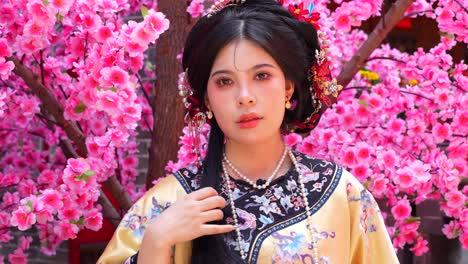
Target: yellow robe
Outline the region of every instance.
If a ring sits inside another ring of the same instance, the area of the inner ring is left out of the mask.
[[[349,263],[399,263],[377,204],[372,196],[351,173],[332,163],[312,158],[300,153],[295,153],[305,180],[315,230],[320,234],[317,245],[321,263],[334,263],[338,264]],[[246,217],[249,227],[243,227],[243,239],[249,238],[245,248],[248,252],[248,263],[313,263],[313,251],[308,246],[308,234],[305,223],[305,212],[301,203],[294,179],[294,168],[276,180],[264,191],[246,191],[249,187],[240,180],[235,180],[235,193],[236,208],[242,212],[239,217]],[[129,258],[138,252],[145,228],[147,224],[184,194],[198,188],[196,167],[179,171],[162,179],[141,198],[135,204],[126,214],[99,260],[98,264],[117,263],[130,263]],[[190,263],[191,249],[191,241],[174,245],[173,264]],[[260,204],[257,210],[252,210],[252,200]],[[241,208],[248,203],[241,201],[247,196],[246,201],[250,201],[249,207]],[[221,193],[227,194],[224,188]],[[268,192],[265,196],[261,192]],[[290,194],[285,190],[291,190]]]

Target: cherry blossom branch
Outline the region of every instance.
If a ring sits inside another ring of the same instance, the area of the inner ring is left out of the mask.
[[[462,5],[463,4],[458,1],[460,0],[454,0],[454,2],[458,4],[464,11],[468,13],[468,9]]]
[[[142,91],[148,103],[151,107],[153,114],[155,110],[153,104],[152,106],[152,102],[148,94],[144,88],[144,86],[140,76],[138,75],[140,74],[136,74],[136,76],[137,78]]]
[[[85,135],[80,130],[76,123],[70,121],[65,119],[63,114],[64,110],[51,91],[37,80],[37,76],[28,68],[23,65],[16,57],[7,57],[6,60],[11,61],[15,64],[14,73],[23,79],[32,92],[40,99],[42,104],[46,109],[54,118],[57,123],[66,133],[69,139],[75,143],[79,151],[82,155],[86,156],[88,152],[85,142]],[[112,176],[106,181],[105,185],[117,200],[121,208],[126,211],[131,207],[132,202],[128,194],[117,180]]]
[[[346,90],[362,90],[371,88],[368,86],[353,86],[351,87],[347,87],[342,89],[343,91]]]
[[[426,99],[432,102],[434,102],[434,100],[423,95],[412,92],[400,90],[398,91],[401,93],[415,95],[415,96]]]
[[[45,84],[44,67],[44,63],[43,54],[43,50],[40,50],[40,61],[39,63],[41,75],[41,81],[42,85],[46,86],[45,85]]]
[[[398,59],[390,57],[380,56],[375,57],[369,58],[365,61],[368,62],[374,60],[380,59],[383,60],[390,60],[402,63],[405,63],[405,61]]]
[[[337,78],[338,83],[345,87],[348,85],[360,68],[364,65],[365,61],[371,54],[382,42],[390,31],[403,17],[405,12],[414,1],[415,0],[397,0],[388,11],[382,18],[364,43],[350,61],[346,62],[343,67],[342,70]]]
[[[410,13],[403,17],[406,18],[412,18],[412,16],[424,13],[433,12],[435,11],[432,10],[422,10],[424,11],[419,11]]]
[[[14,73],[23,79],[27,85],[36,96],[41,100],[42,104],[46,107],[48,112],[53,116],[58,125],[60,125],[64,130],[69,138],[76,143],[81,153],[87,154],[85,142],[85,135],[80,132],[77,127],[75,123],[65,119],[63,114],[64,110],[55,97],[51,91],[39,82],[38,82],[35,74],[28,68],[23,65],[17,58],[13,57],[8,57],[6,61],[11,61],[15,64]]]

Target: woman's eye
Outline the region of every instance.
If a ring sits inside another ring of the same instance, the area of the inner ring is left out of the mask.
[[[264,80],[269,78],[271,76],[267,73],[261,73],[257,74],[256,78],[260,80]]]
[[[232,84],[232,80],[231,80],[227,78],[222,78],[216,81],[216,82],[218,86],[224,86]]]

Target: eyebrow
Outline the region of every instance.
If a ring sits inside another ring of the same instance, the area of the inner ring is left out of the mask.
[[[251,71],[264,67],[276,68],[276,67],[270,64],[264,63],[262,64],[258,64],[249,69],[248,71]],[[228,70],[221,69],[223,70],[219,70],[211,74],[210,78],[211,78],[218,74],[225,74],[232,73],[232,71]]]

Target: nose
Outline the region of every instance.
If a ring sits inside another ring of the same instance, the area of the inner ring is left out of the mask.
[[[252,90],[250,89],[248,85],[242,85],[239,90],[238,102],[238,106],[252,106],[256,104],[256,97]]]

